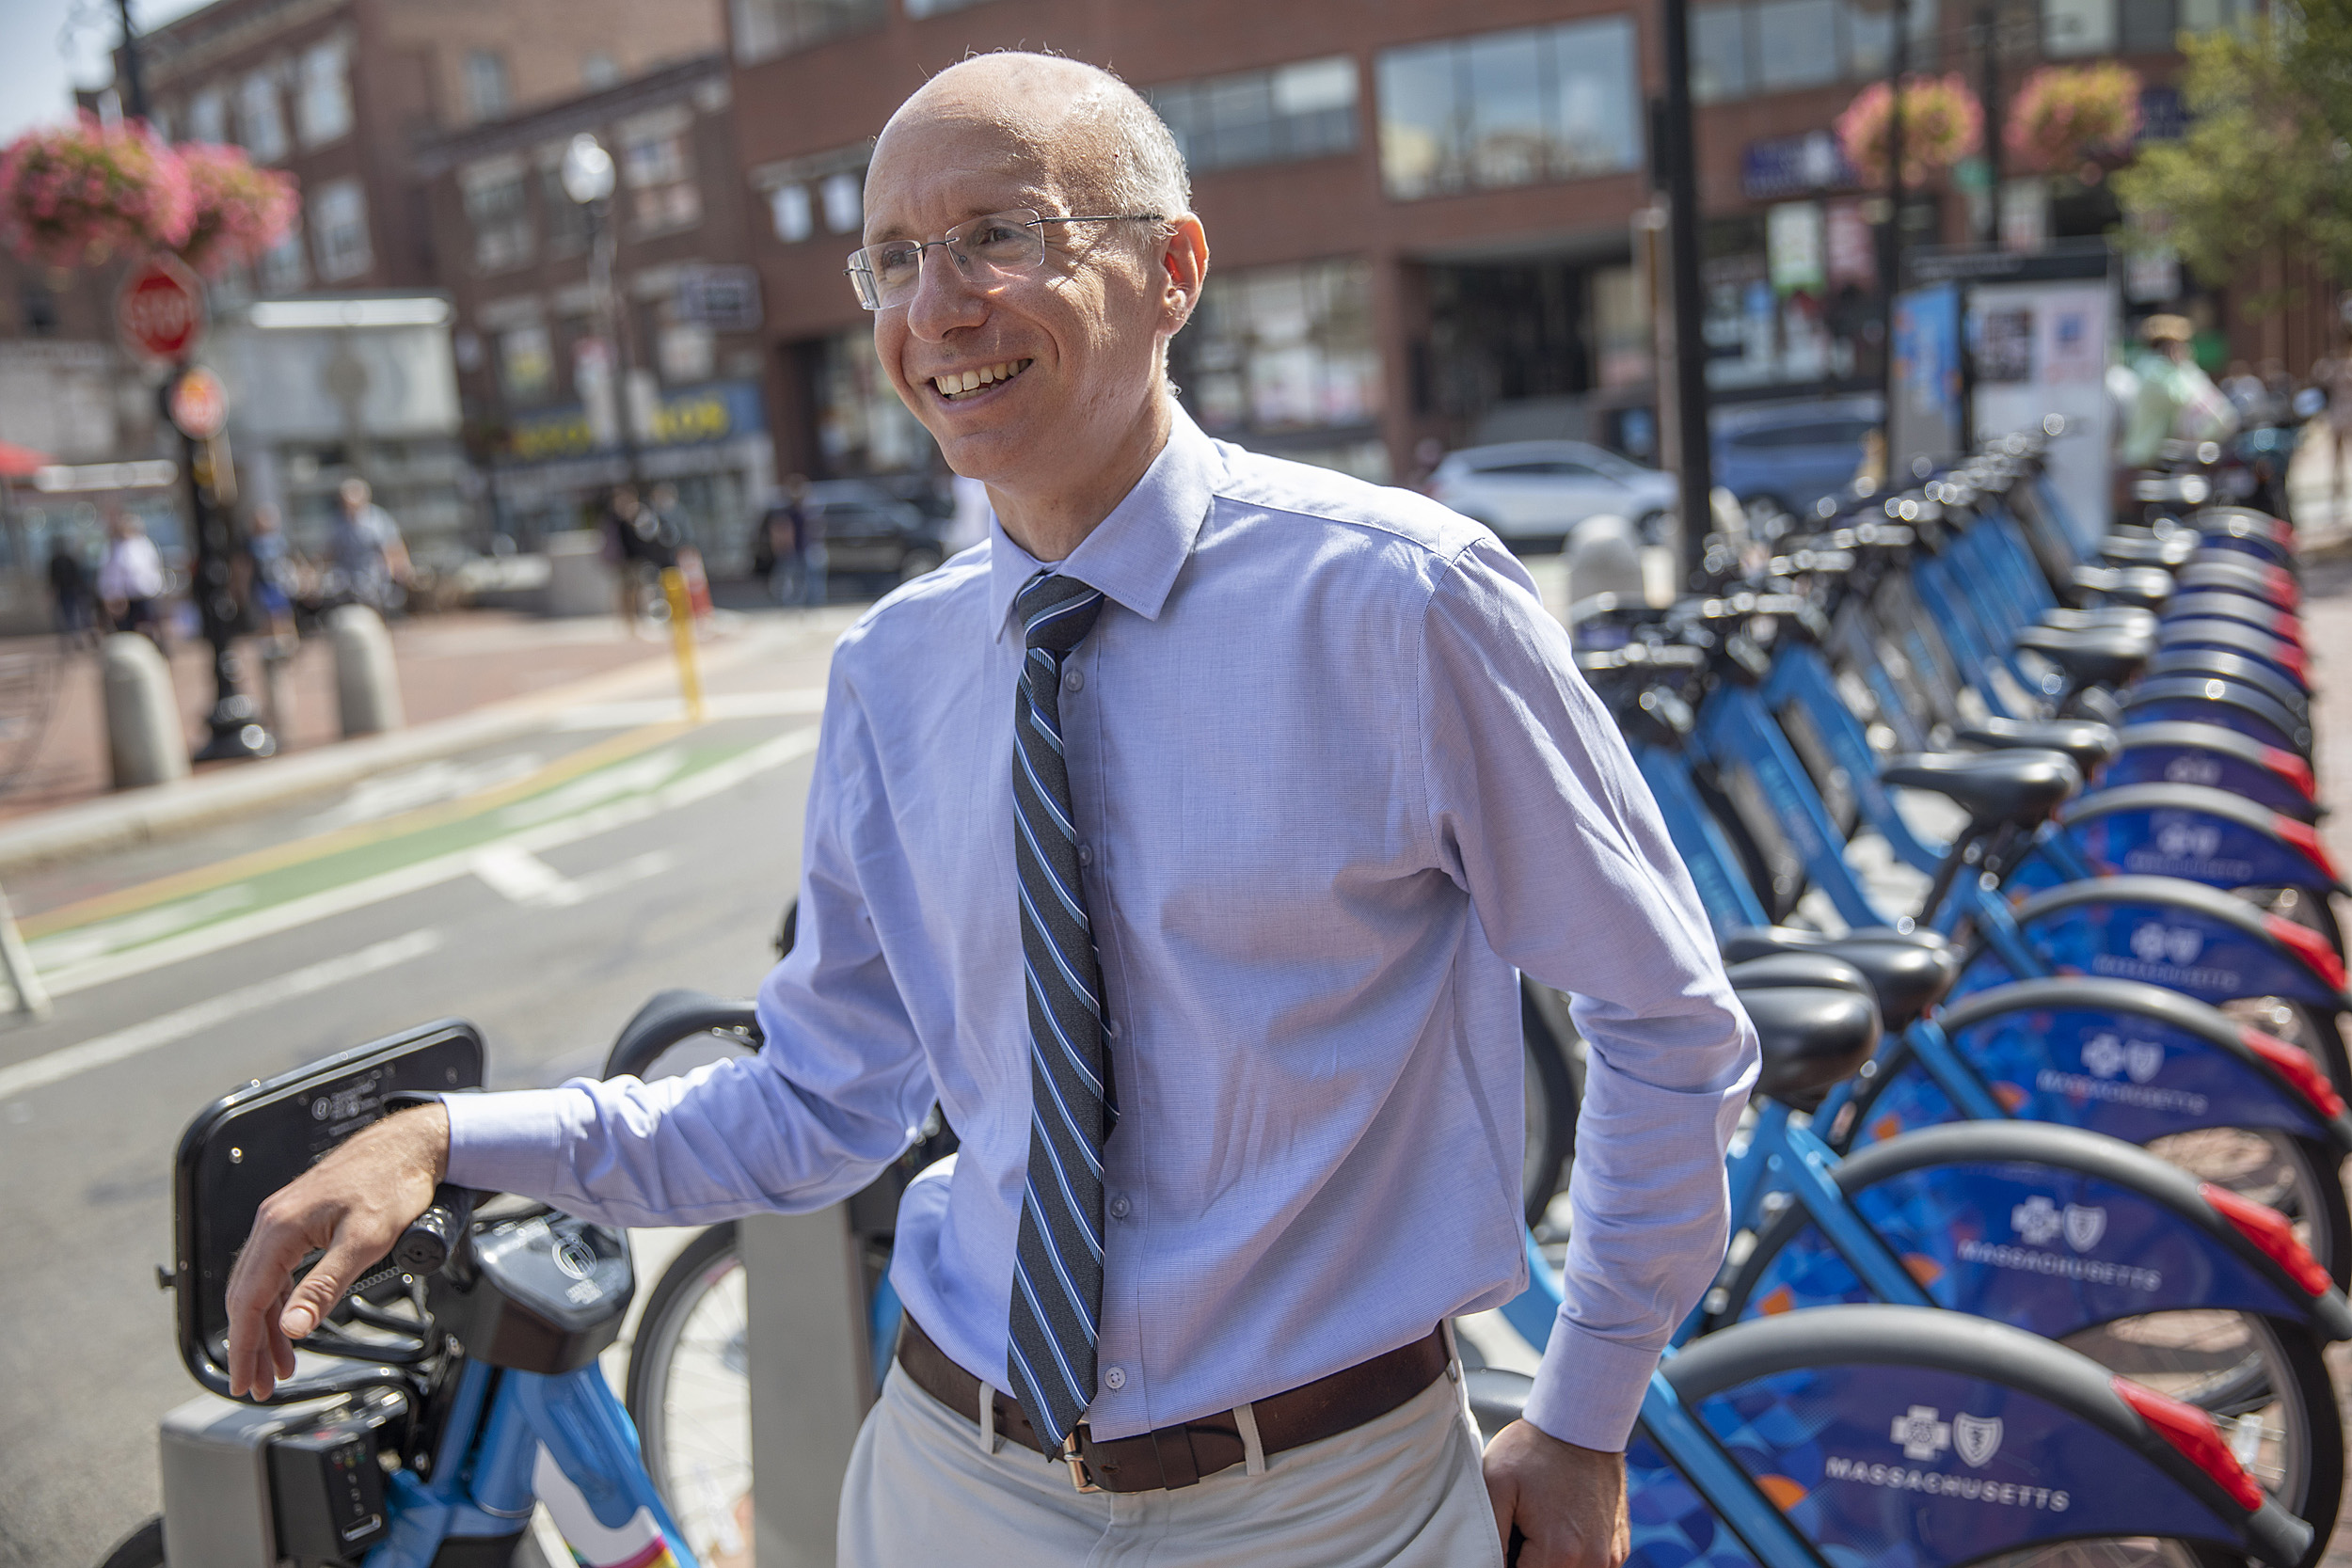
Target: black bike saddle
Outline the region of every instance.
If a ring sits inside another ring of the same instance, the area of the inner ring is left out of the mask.
[[[2121,740],[2116,731],[2106,724],[2081,720],[2016,720],[1994,717],[1979,723],[1963,725],[1954,731],[1956,740],[1989,751],[2020,750],[2046,750],[2065,752],[2086,777],[2105,767],[2121,750]]]
[[[1963,808],[1977,825],[2010,824],[2029,828],[2046,819],[2062,802],[2079,790],[2082,780],[2078,768],[2063,752],[2012,750],[1996,752],[1927,753],[1895,759],[1880,772],[1882,780],[1889,784],[1928,789],[1946,796]]]
[[[2117,687],[2129,683],[2155,654],[2155,638],[2106,628],[2073,631],[2041,626],[2025,628],[2014,640],[2017,646],[2033,651],[2058,664],[2074,685]]]
[[[2175,589],[2172,575],[2160,568],[2140,566],[2123,567],[2078,566],[2071,576],[2075,588],[2101,594],[2119,602],[2153,610],[2163,606]]]
[[[1721,950],[1726,962],[1738,965],[1735,977],[1775,955],[1829,958],[1853,968],[1867,984],[1878,1004],[1883,1028],[1894,1032],[1907,1027],[1945,996],[1960,974],[1960,956],[1940,934],[1926,929],[1906,933],[1884,927],[1864,928],[1838,938],[1791,927],[1766,927],[1739,929],[1725,937]]]
[[[2185,564],[2200,546],[2201,541],[2194,533],[2184,532],[2163,537],[2112,534],[2102,540],[2099,548],[2102,559],[2110,563],[2122,566],[2152,566],[2170,568]]]
[[[1733,967],[1729,973],[1740,1001],[1757,1033],[1762,1063],[1756,1092],[1803,1108],[1817,1102],[1829,1087],[1856,1071],[1874,1054],[1882,1032],[1877,1006],[1862,974],[1851,966],[1820,955],[1782,955]]]
[[[2153,611],[2131,606],[2115,605],[2086,609],[2056,608],[2043,611],[2038,619],[2039,624],[2069,631],[2106,629],[2156,635],[2161,624]]]

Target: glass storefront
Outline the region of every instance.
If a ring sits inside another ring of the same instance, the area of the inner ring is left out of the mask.
[[[1355,258],[1211,274],[1192,321],[1170,345],[1170,371],[1187,407],[1209,433],[1242,444],[1383,480],[1388,463],[1376,431],[1385,390],[1373,321],[1370,264]]]

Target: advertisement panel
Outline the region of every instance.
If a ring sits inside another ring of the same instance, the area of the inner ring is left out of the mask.
[[[1979,439],[2042,427],[2051,414],[2065,420],[2064,433],[2050,444],[2049,475],[2076,544],[2088,551],[2108,531],[2111,520],[2113,418],[2104,381],[2116,314],[2115,283],[2100,279],[1978,282],[1970,289],[1968,336],[1975,361],[1974,428]]]

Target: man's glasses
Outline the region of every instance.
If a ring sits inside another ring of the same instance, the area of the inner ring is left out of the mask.
[[[846,269],[864,309],[877,310],[905,304],[912,298],[919,282],[925,251],[943,245],[965,279],[991,282],[1033,272],[1042,261],[1045,248],[1042,227],[1049,223],[1163,221],[1159,214],[1046,216],[1029,209],[1015,209],[971,219],[947,230],[943,239],[928,242],[894,239],[850,252]]]

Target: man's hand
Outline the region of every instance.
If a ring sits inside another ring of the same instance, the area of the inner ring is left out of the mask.
[[[263,1201],[230,1276],[226,1298],[229,1320],[228,1368],[232,1393],[264,1399],[296,1369],[292,1341],[308,1336],[365,1269],[388,1254],[410,1222],[427,1208],[447,1166],[449,1126],[446,1110],[437,1102],[395,1115],[356,1134],[308,1172]],[[297,1285],[291,1278],[294,1268],[312,1248],[325,1255]]]
[[[1630,1552],[1623,1454],[1588,1449],[1556,1439],[1522,1419],[1505,1428],[1485,1450],[1484,1475],[1506,1552],[1515,1528],[1525,1539],[1515,1562],[1518,1568],[1620,1568]]]

